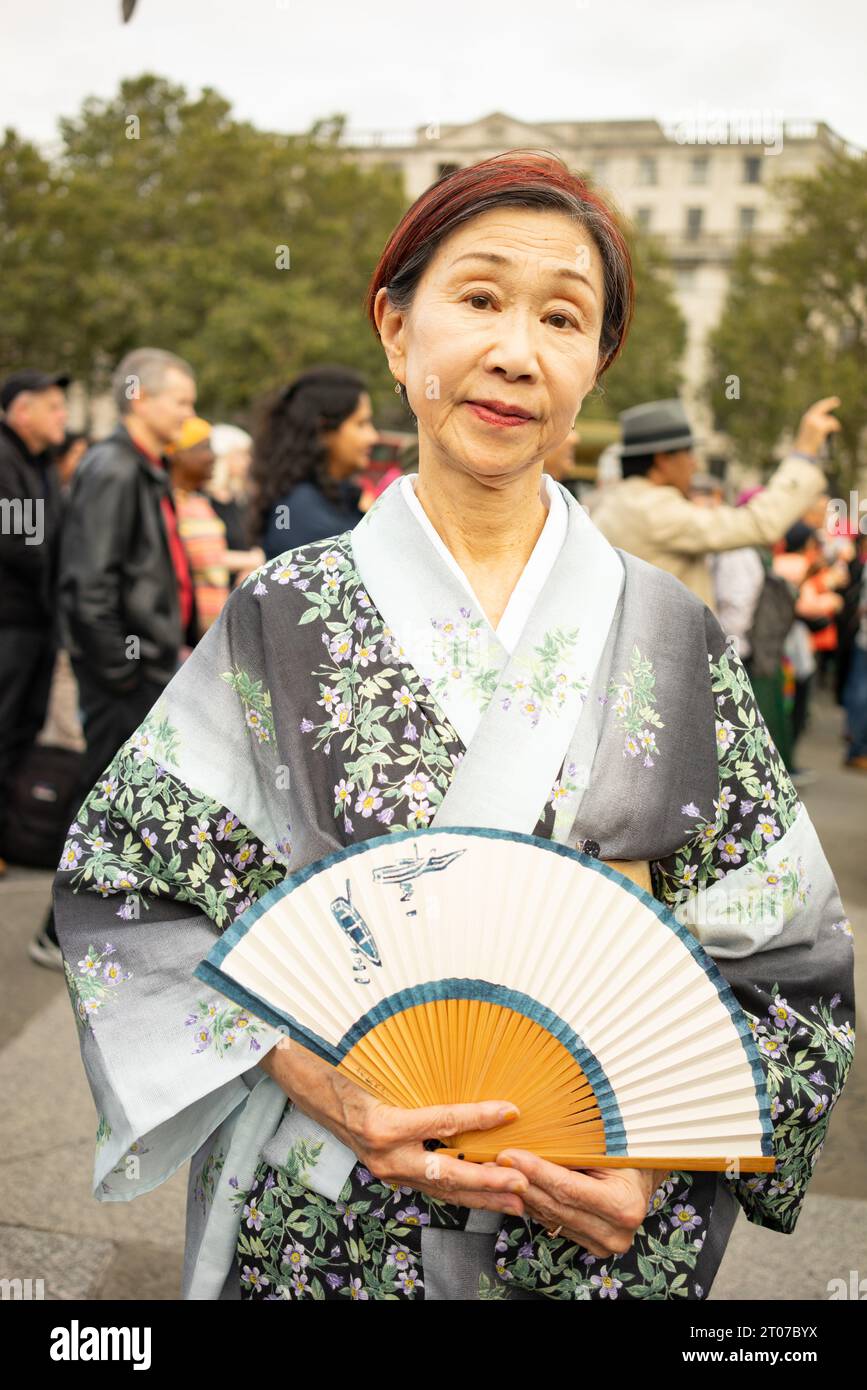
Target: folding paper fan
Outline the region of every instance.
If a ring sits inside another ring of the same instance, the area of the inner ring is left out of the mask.
[[[715,964],[662,904],[617,871],[568,847],[532,836],[477,828],[426,829],[370,839],[308,866],[262,897],[229,927],[196,971],[197,977],[320,1056],[385,1102],[407,1108],[495,1099],[512,1101],[520,1119],[492,1130],[461,1134],[447,1150],[478,1162],[493,1158],[502,1147],[522,1147],[567,1167],[621,1166],[718,1170],[773,1171],[772,1129],[763,1067],[744,1014]]]

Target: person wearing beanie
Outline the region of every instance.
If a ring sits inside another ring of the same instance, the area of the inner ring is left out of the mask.
[[[173,493],[178,522],[178,530],[189,560],[196,600],[199,637],[213,624],[227,599],[230,587],[230,572],[226,562],[227,545],[225,524],[218,516],[204,488],[213,470],[215,457],[211,444],[211,425],[200,417],[192,417],[185,422],[177,441],[168,446]]]

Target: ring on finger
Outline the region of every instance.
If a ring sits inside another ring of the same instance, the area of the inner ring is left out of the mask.
[[[563,1228],[561,1223],[555,1229],[551,1230],[547,1230],[547,1234],[550,1238],[554,1238],[558,1236]]]

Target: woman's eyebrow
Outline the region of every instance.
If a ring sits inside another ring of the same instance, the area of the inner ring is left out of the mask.
[[[475,251],[462,254],[451,263],[450,269],[462,261],[471,260],[481,261],[491,264],[508,267],[514,265],[513,260],[499,253]],[[587,276],[568,264],[560,263],[551,267],[552,274],[558,277],[577,280],[587,287],[596,298],[596,291]]]

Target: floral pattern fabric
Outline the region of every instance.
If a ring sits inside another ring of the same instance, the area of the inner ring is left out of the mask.
[[[466,750],[436,698],[436,672],[427,684],[373,605],[354,566],[349,534],[302,547],[263,566],[237,590],[209,638],[247,611],[305,673],[291,706],[269,674],[268,660],[235,652],[214,675],[231,697],[233,730],[270,758],[278,798],[302,775],[322,822],[319,831],[343,844],[431,824]],[[788,971],[785,951],[719,965],[750,1021],[762,1058],[772,1110],[777,1170],[772,1176],[671,1172],[654,1196],[628,1253],[602,1260],[528,1219],[504,1216],[494,1241],[496,1277],[480,1279],[478,1298],[521,1296],[561,1299],[704,1298],[720,1258],[708,1233],[716,1210],[738,1202],[752,1222],[792,1231],[852,1058],[851,966],[829,967],[828,979],[844,982],[823,992],[823,979]],[[177,772],[179,731],[159,705],[118,754],[72,825],[59,872],[76,891],[111,900],[121,921],[146,922],[152,902],[173,898],[201,912],[218,932],[291,870],[295,833],[270,846],[228,807]],[[237,1256],[242,1298],[425,1299],[422,1229],[465,1230],[469,1211],[380,1181],[357,1163],[335,1203],[308,1185],[318,1159],[315,1149],[293,1150],[278,1168],[261,1159],[246,1174],[224,1173],[225,1149],[216,1142],[197,1176],[193,1201],[205,1216],[227,1201],[238,1221]],[[713,816],[702,815],[706,786],[682,806],[683,835],[676,850],[650,862],[654,893],[672,907],[748,862],[763,872],[765,848],[786,833],[798,814],[798,797],[767,734],[745,674],[709,613],[708,659],[704,726],[717,768]],[[646,632],[610,676],[605,704],[620,736],[624,767],[639,766],[663,803],[678,727],[660,693],[659,670],[667,655]],[[220,1059],[246,1054],[255,1064],[258,1022],[204,990],[176,1021],[178,1048]],[[96,935],[76,965],[67,961],[67,977],[80,1023],[123,1008],[124,990],[132,987],[122,953]],[[851,950],[851,930],[843,914],[815,905],[822,922],[817,962],[829,951]],[[574,787],[575,766],[565,760],[532,833],[551,839],[558,802]],[[539,656],[531,698],[556,702],[559,648],[554,640]],[[809,889],[794,865],[787,890],[810,906]],[[494,693],[481,680],[475,689],[482,708]]]

